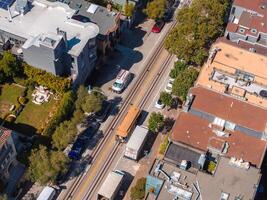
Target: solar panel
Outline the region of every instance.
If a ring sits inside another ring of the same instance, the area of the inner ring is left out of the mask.
[[[9,5],[9,8],[14,2],[16,0],[0,0],[0,8],[7,10]]]

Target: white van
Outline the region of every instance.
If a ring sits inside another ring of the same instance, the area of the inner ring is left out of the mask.
[[[52,200],[56,193],[56,190],[54,188],[47,186],[42,190],[42,191],[38,197],[37,200]]]
[[[112,90],[117,93],[121,93],[126,88],[130,81],[131,77],[131,73],[128,71],[123,69],[119,72],[118,76],[117,76],[115,81],[112,86]]]

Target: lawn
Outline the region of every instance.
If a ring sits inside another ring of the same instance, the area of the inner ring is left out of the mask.
[[[16,105],[17,103],[17,99],[20,95],[25,89],[14,84],[3,84],[5,85],[0,85],[0,118],[2,118],[8,113],[10,108],[12,104]]]
[[[29,100],[29,102],[28,102],[23,110],[17,118],[15,122],[15,126],[17,130],[21,132],[26,134],[29,133],[31,134],[35,132],[40,133],[42,130],[46,125],[49,120],[53,115],[57,109],[60,101],[55,101],[52,96],[51,98],[50,96],[49,102],[45,102],[45,103],[41,105],[37,105],[32,102],[32,98],[31,96],[32,92],[28,92],[27,96]]]

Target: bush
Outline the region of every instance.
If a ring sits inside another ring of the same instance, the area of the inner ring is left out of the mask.
[[[38,85],[42,85],[47,87],[57,92],[58,93],[62,94],[70,89],[71,84],[71,80],[66,78],[56,76],[43,70],[39,69],[33,67],[28,65],[29,64],[24,63],[24,72],[26,75],[32,82],[36,82]]]
[[[145,192],[146,178],[143,177],[143,178],[138,179],[135,186],[130,189],[130,194],[131,200],[139,200],[144,198],[145,196]]]
[[[160,148],[159,153],[163,155],[164,155],[165,152],[167,148],[169,143],[168,136],[165,136],[164,141],[160,144]]]
[[[6,121],[10,123],[13,123],[16,119],[17,118],[13,115],[8,115],[5,120]]]
[[[63,121],[69,118],[73,112],[75,99],[75,96],[73,91],[68,91],[70,92],[65,93],[62,98],[57,112],[49,122],[49,124],[45,127],[47,128],[43,131],[43,135],[50,136],[52,135],[58,125]]]
[[[210,172],[212,174],[213,174],[216,168],[216,163],[212,161],[209,161],[208,166],[208,170],[207,168],[208,172]]]

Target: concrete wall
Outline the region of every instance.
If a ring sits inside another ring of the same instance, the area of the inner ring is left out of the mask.
[[[66,63],[64,61],[64,54],[66,51],[65,42],[64,44],[63,38],[59,43],[55,48],[55,49],[40,44],[40,47],[38,47],[33,45],[26,49],[23,49],[23,57],[25,61],[26,62],[30,65],[52,73],[55,75],[62,75],[68,69],[64,69]]]

